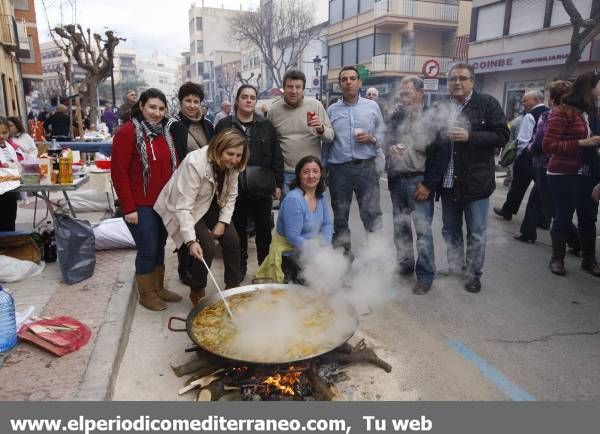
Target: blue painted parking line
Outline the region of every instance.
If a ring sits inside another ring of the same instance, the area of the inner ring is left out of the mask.
[[[485,359],[475,353],[463,343],[457,340],[449,340],[448,342],[449,346],[460,354],[464,358],[475,365],[486,378],[490,381],[508,397],[514,401],[536,401],[535,397],[513,383]]]

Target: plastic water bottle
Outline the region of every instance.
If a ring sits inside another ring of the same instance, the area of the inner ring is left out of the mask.
[[[0,352],[4,352],[9,350],[15,346],[17,342],[16,327],[15,310],[14,301],[11,295],[0,286]]]

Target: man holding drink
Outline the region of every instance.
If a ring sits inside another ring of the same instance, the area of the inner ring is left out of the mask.
[[[466,63],[457,63],[448,72],[448,83],[452,107],[446,137],[440,138],[441,142],[450,149],[450,159],[445,171],[441,191],[443,219],[442,233],[446,242],[449,273],[461,275],[465,279],[464,286],[467,291],[477,294],[481,289],[481,278],[485,255],[486,232],[489,207],[489,198],[495,188],[495,169],[494,150],[503,146],[508,141],[509,135],[506,118],[498,101],[491,96],[478,93],[473,90],[475,77],[473,67]],[[467,228],[466,256],[463,235],[463,215]],[[465,125],[460,125],[463,118]]]
[[[432,225],[435,192],[441,184],[443,174],[449,159],[448,148],[437,143],[430,145],[431,139],[428,130],[432,127],[424,120],[423,109],[424,85],[423,80],[415,76],[407,76],[400,81],[400,104],[391,115],[387,131],[385,148],[388,183],[393,209],[394,241],[396,249],[400,275],[409,275],[416,271],[417,282],[413,289],[414,294],[426,294],[431,288],[435,273],[435,264]],[[414,224],[417,240],[417,260],[415,264],[411,223]]]
[[[295,166],[304,156],[311,155],[321,159],[321,145],[333,141],[334,133],[329,118],[322,104],[314,98],[304,97],[304,90],[306,82],[306,78],[303,72],[295,70],[290,70],[285,73],[283,78],[284,94],[283,98],[275,102],[269,110],[267,117],[272,123],[276,130],[284,160],[284,194],[288,192],[290,184],[295,178]]]
[[[359,92],[362,83],[357,69],[351,65],[341,68],[338,79],[343,98],[329,107],[327,112],[331,120],[335,135],[333,142],[324,149],[324,160],[327,164],[329,185],[334,216],[334,226],[333,245],[339,247],[344,247],[344,254],[351,256],[351,236],[348,224],[349,212],[353,194],[356,194],[361,220],[366,231],[371,233],[381,229],[382,225],[379,188],[379,175],[375,161],[384,138],[385,125],[378,105],[373,101],[360,97]]]

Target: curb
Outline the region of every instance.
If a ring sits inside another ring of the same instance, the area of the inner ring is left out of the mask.
[[[119,366],[128,343],[129,335],[137,300],[137,295],[134,288],[134,267],[135,255],[131,255],[123,263],[119,271],[117,280],[105,314],[105,321],[98,331],[91,356],[74,400],[85,401],[98,401],[111,400]]]

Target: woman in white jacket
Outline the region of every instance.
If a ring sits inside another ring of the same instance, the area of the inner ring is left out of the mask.
[[[17,117],[8,117],[8,122],[11,140],[18,146],[22,153],[30,156],[37,157],[38,155],[38,150],[33,139],[25,130],[22,121]]]
[[[214,239],[218,240],[222,248],[225,271],[224,280],[227,288],[234,288],[241,282],[239,238],[234,227],[230,224],[235,205],[237,194],[238,175],[245,167],[249,157],[247,144],[245,136],[237,130],[227,129],[212,138],[208,146],[189,153],[160,194],[154,206],[155,211],[161,216],[169,234],[179,248],[186,248],[194,259],[191,264],[191,285],[190,298],[194,306],[205,296],[207,280],[207,270],[200,260],[203,257],[210,268],[214,254]]]

